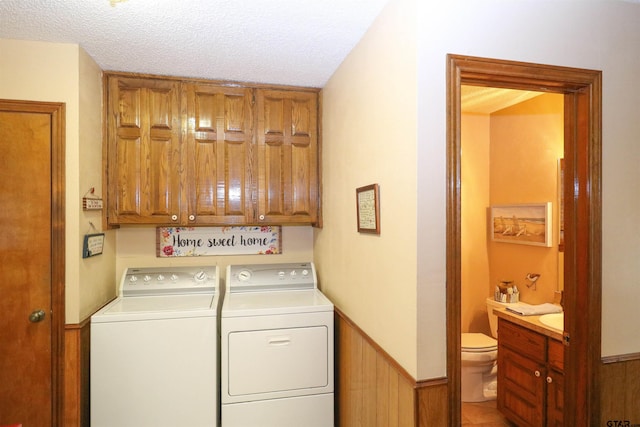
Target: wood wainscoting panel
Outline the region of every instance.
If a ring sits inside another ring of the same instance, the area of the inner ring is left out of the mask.
[[[65,427],[89,427],[90,419],[89,383],[90,379],[89,365],[90,361],[90,322],[88,318],[79,324],[65,324],[65,336],[64,343],[65,347],[64,398],[63,418]]]
[[[443,426],[448,426],[449,422],[448,391],[448,381],[445,377],[441,379],[431,380],[418,383],[417,391],[418,407],[418,427]]]
[[[447,379],[430,380],[418,383],[392,358],[342,312],[336,307],[336,426],[343,427],[429,427],[448,426],[447,398]]]
[[[640,382],[640,353],[626,358],[612,358],[612,360],[605,360],[602,366],[600,375],[601,387],[600,391],[601,405],[601,421],[600,425],[605,426],[609,425],[636,425],[640,424]],[[620,421],[623,423],[615,424],[615,421]]]

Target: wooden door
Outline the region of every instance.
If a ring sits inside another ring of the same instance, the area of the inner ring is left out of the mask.
[[[50,104],[24,103],[0,100],[0,254],[0,425],[20,423],[25,427],[40,427],[57,425],[60,414],[63,356],[62,335],[64,323],[63,301],[64,241],[64,207],[63,203],[64,175],[63,138],[64,108],[63,104]]]
[[[180,140],[181,124],[179,106],[179,83],[171,80],[129,78],[110,76],[108,80],[107,128],[108,172],[108,220],[110,224],[136,223],[155,224],[179,224],[179,192]]]
[[[316,92],[279,91],[275,90],[257,90],[256,100],[257,106],[258,204],[257,223],[316,223],[318,219],[318,151],[317,128],[318,100]]]
[[[251,178],[251,149],[253,134],[252,89],[204,84],[185,84],[182,91],[183,109],[187,111],[187,129],[183,152],[184,156],[183,185],[182,222],[189,225],[200,224],[244,224],[252,221]]]

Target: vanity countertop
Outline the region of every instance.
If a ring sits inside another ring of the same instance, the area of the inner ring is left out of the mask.
[[[543,324],[539,319],[541,315],[535,315],[523,316],[509,311],[503,308],[493,309],[493,313],[499,317],[543,335],[558,341],[562,341],[562,332]]]

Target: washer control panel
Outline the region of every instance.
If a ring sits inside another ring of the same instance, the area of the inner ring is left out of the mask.
[[[123,274],[120,285],[120,292],[122,296],[156,295],[202,293],[217,293],[219,277],[218,266],[195,266],[193,267],[163,267],[129,268]]]
[[[228,290],[232,293],[240,292],[284,290],[312,289],[317,288],[317,279],[315,269],[313,263],[309,262],[303,263],[258,264],[252,265],[231,265],[227,267],[227,278]]]

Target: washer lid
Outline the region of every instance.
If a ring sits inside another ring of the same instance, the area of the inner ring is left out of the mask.
[[[227,293],[224,299],[221,316],[226,317],[255,316],[279,314],[304,313],[327,311],[333,311],[333,304],[317,289],[309,290],[278,291],[260,292],[255,292]]]
[[[495,350],[497,347],[497,340],[482,333],[462,333],[461,338],[461,345],[462,351],[471,352],[483,352]]]
[[[92,322],[103,322],[135,320],[162,319],[184,317],[209,316],[216,316],[218,297],[213,294],[189,294],[187,295],[153,296],[127,297],[120,297],[115,299],[92,316]]]

